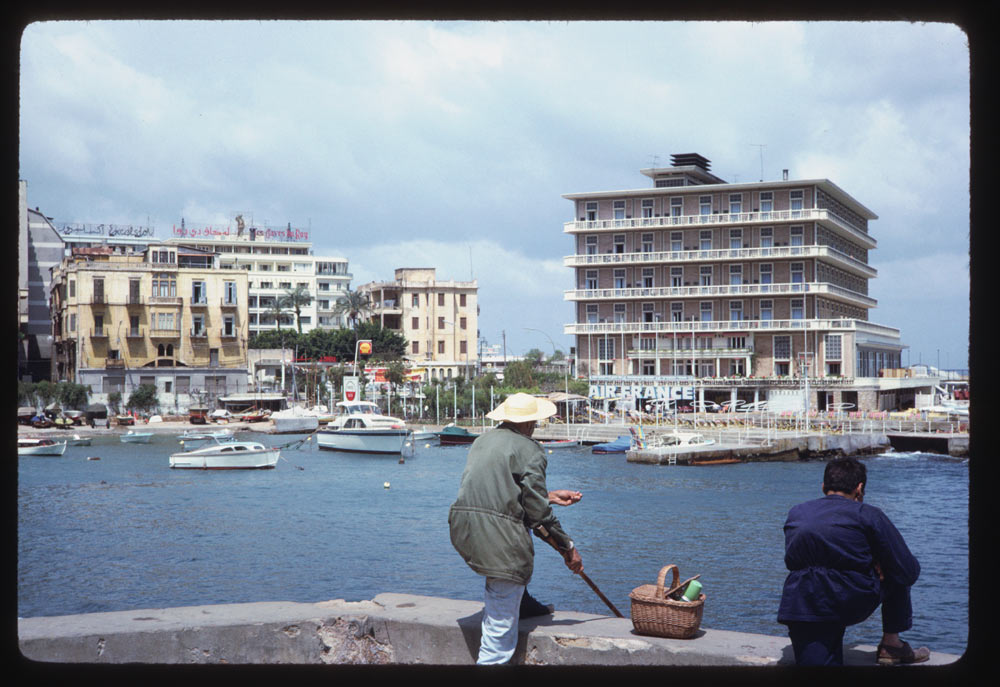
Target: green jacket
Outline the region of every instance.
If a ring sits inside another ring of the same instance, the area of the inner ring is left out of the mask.
[[[574,544],[562,529],[549,504],[546,477],[547,462],[542,447],[531,439],[501,425],[477,438],[470,447],[457,498],[449,512],[450,533],[452,544],[470,567],[479,574],[527,584],[532,576],[534,551],[530,529],[543,524],[563,551],[570,549]]]

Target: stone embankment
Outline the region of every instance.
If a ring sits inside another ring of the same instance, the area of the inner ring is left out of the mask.
[[[161,664],[474,665],[479,646],[482,603],[385,592],[368,601],[352,602],[338,600],[315,603],[271,602],[142,610],[18,619],[19,649],[27,660],[46,663]],[[551,616],[522,620],[514,663],[523,665],[594,666],[779,666],[794,662],[788,638],[702,628],[694,638],[683,640],[644,636],[635,633],[629,619],[558,610]],[[846,664],[875,666],[875,645],[845,647]],[[934,652],[928,665],[954,665],[960,656]]]

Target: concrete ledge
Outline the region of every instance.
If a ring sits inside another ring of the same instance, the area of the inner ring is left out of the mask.
[[[49,663],[160,664],[204,664],[473,665],[478,651],[482,603],[386,592],[363,602],[330,601],[315,603],[277,602],[186,607],[18,619],[18,639],[22,656],[32,661]],[[551,616],[521,620],[515,663],[530,665],[661,666],[771,666],[792,664],[791,648],[787,638],[702,628],[697,637],[684,641],[636,635],[629,619],[558,610]],[[845,661],[852,665],[874,665],[874,645],[846,648]],[[954,663],[959,656],[934,652],[928,666]]]

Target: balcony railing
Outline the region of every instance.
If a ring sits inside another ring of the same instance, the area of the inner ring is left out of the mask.
[[[189,306],[192,308],[208,308],[208,300],[206,297],[196,298],[191,298],[189,301]]]
[[[807,294],[833,296],[861,307],[876,307],[877,300],[840,286],[824,282],[791,282],[785,283],[725,285],[709,285],[661,287],[575,289],[564,291],[564,299],[570,301],[593,300],[653,299],[697,297],[741,297],[803,295]]]
[[[624,253],[577,254],[564,257],[564,265],[568,267],[591,267],[629,265],[647,265],[669,263],[698,263],[731,260],[764,260],[803,258],[826,258],[863,277],[874,278],[878,275],[875,269],[849,255],[829,246],[809,245],[811,246],[786,246],[728,249],[659,251],[651,251]]]
[[[91,331],[91,338],[98,338],[103,339],[108,337],[108,327],[103,326],[101,327],[94,327]]]
[[[142,328],[130,328],[125,332],[126,338],[143,338],[144,334]]]
[[[869,234],[827,209],[817,209],[788,210],[764,212],[724,213],[654,217],[637,217],[618,219],[583,220],[566,222],[564,226],[564,233],[577,233],[668,228],[698,227],[705,228],[717,225],[765,225],[789,222],[821,222],[856,241],[869,249],[874,249],[878,244]]]
[[[682,360],[710,358],[721,358],[744,357],[754,354],[754,348],[715,348],[675,349],[659,348],[654,350],[630,348],[628,352],[628,358],[634,359],[672,358]]]
[[[149,301],[149,305],[168,306],[181,306],[184,300],[180,297],[158,296],[150,296]]]
[[[735,320],[667,322],[608,322],[590,323],[586,322],[572,323],[564,325],[564,335],[589,335],[653,333],[688,335],[699,332],[748,332],[813,331],[858,331],[898,339],[900,335],[900,330],[890,327],[852,319],[784,319],[780,320]]]
[[[180,338],[181,332],[180,328],[150,328],[150,338]]]
[[[120,358],[105,358],[104,365],[106,369],[119,369],[125,367],[125,360]]]
[[[220,306],[223,308],[235,308],[239,307],[239,303],[237,299],[233,298],[229,298],[223,297],[220,301]]]

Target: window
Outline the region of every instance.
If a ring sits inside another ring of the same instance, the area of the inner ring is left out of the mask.
[[[729,285],[742,285],[743,282],[742,277],[742,265],[738,264],[733,264],[729,266]]]
[[[462,317],[459,319],[460,329],[465,330],[467,329],[467,319],[466,317]]]
[[[773,300],[760,300],[760,320],[769,321],[773,319]]]
[[[192,281],[191,303],[196,304],[207,304],[207,294],[206,283],[203,281]]]
[[[279,282],[279,288],[289,290],[293,287],[291,282],[283,281],[284,282]]]
[[[130,324],[129,335],[137,338],[140,334],[139,327],[139,315],[130,315]]]
[[[642,303],[642,321],[645,323],[651,323],[655,321],[655,304],[651,303]],[[648,339],[643,339],[644,342]]]
[[[729,307],[730,321],[739,321],[743,320],[743,301],[729,301]]]
[[[705,266],[701,266],[699,270],[699,286],[712,286],[712,265],[707,265]]]
[[[586,221],[596,221],[598,212],[598,203],[595,201],[588,201],[586,204]]]
[[[205,336],[205,315],[197,314],[192,316],[191,336]]]
[[[588,304],[586,307],[586,319],[587,323],[598,323],[598,305],[594,304]]]
[[[624,323],[626,320],[626,305],[623,303],[615,303],[614,306],[614,315],[613,315],[615,323]]]
[[[190,376],[178,376],[175,378],[176,384],[176,392],[179,394],[186,394],[190,392]]]
[[[792,190],[789,194],[789,206],[792,211],[792,217],[797,217],[801,215],[801,211],[803,207],[804,190]]]
[[[625,219],[625,214],[626,202],[623,200],[614,200],[613,203],[613,218],[616,220],[620,220]]]
[[[683,302],[671,302],[671,322],[683,322]]]
[[[712,302],[708,301],[709,302],[700,302],[700,321],[713,321],[713,311]]]
[[[654,238],[652,233],[646,233],[641,235],[641,251],[646,253],[653,252],[654,248]]]
[[[104,324],[103,314],[94,314],[94,324],[95,334],[99,336],[103,336]]]
[[[223,317],[223,330],[222,335],[225,337],[235,337],[235,321],[233,316],[228,315]]]
[[[75,298],[75,280],[71,279],[68,282],[68,298]]]
[[[759,201],[760,205],[759,210],[761,214],[761,219],[767,220],[770,219],[770,214],[773,210],[773,192],[768,191],[766,192],[761,192]]]
[[[804,263],[790,263],[790,281],[794,284],[800,284],[804,282]]]
[[[671,283],[671,287],[679,287],[683,286],[683,267],[676,266],[670,268]]]
[[[746,337],[742,336],[738,336],[734,337],[728,337],[728,348],[736,350],[743,349],[747,348],[746,341]]]
[[[413,294],[411,298],[411,306],[415,308],[420,306],[419,305],[419,294]]]
[[[682,215],[683,209],[683,197],[672,197],[670,200],[670,215],[673,217],[678,217]]]
[[[419,354],[419,342],[417,341],[412,341],[411,344],[411,354],[415,354],[413,355]]]
[[[759,267],[759,282],[764,285],[772,284],[773,274],[773,264],[761,264]],[[766,288],[761,290],[766,291]]]
[[[104,284],[104,279],[95,277],[93,281],[93,285],[94,303],[102,303],[105,301]]]
[[[670,251],[683,251],[683,236],[682,232],[671,232],[670,237]]]
[[[642,268],[642,284],[643,288],[654,288],[654,268]]]
[[[419,329],[419,317],[411,317],[411,329],[415,330]]]
[[[790,228],[790,246],[800,246],[804,245],[803,242],[804,230],[802,226],[794,226]]]
[[[773,227],[762,227],[760,230],[760,248],[769,248],[773,247]]]
[[[76,332],[76,327],[77,315],[71,312],[69,320],[69,332]]]
[[[699,250],[712,250],[712,234],[711,230],[704,230],[699,233]]]
[[[791,337],[786,335],[773,337],[773,355],[775,360],[791,360]]]
[[[463,293],[459,295],[459,307],[466,307],[466,299],[467,295]]]
[[[586,236],[585,239],[585,255],[596,255],[598,251],[598,236]]]
[[[641,216],[644,218],[652,218],[654,213],[654,199],[642,199],[641,204]]]
[[[615,338],[603,337],[598,340],[598,358],[606,360],[614,358],[615,352]]]
[[[445,326],[445,318],[443,317],[438,317],[438,322],[437,327],[442,330]]]
[[[445,352],[445,342],[442,340],[437,342],[437,353],[440,354],[444,354]]]
[[[791,299],[791,319],[804,319],[804,303],[803,299]]]
[[[226,281],[224,284],[225,303],[229,305],[235,305],[237,302],[237,286],[235,281]]]
[[[743,234],[742,229],[730,229],[729,236],[729,249],[741,249],[743,246]]]
[[[156,313],[156,328],[162,330],[175,330],[174,321],[175,323],[174,313],[168,312]]]
[[[613,275],[613,284],[615,289],[622,289],[626,288],[625,283],[625,269],[615,269]]]
[[[467,341],[463,340],[459,342],[459,353],[462,355],[467,355]]]
[[[825,359],[828,361],[838,361],[842,360],[842,336],[838,334],[829,334],[824,336]]]
[[[625,234],[617,234],[613,236],[614,249],[614,253],[619,254],[625,254]]]
[[[699,213],[703,216],[711,214],[712,210],[712,201],[711,196],[699,196]],[[703,217],[702,222],[707,220]]]
[[[443,293],[438,293],[437,296],[437,305],[440,306],[444,306],[445,304],[445,294]]]
[[[594,290],[598,288],[598,279],[596,270],[588,270],[585,274],[585,288],[589,290]]]
[[[729,194],[729,214],[740,214],[742,211],[742,194]]]

